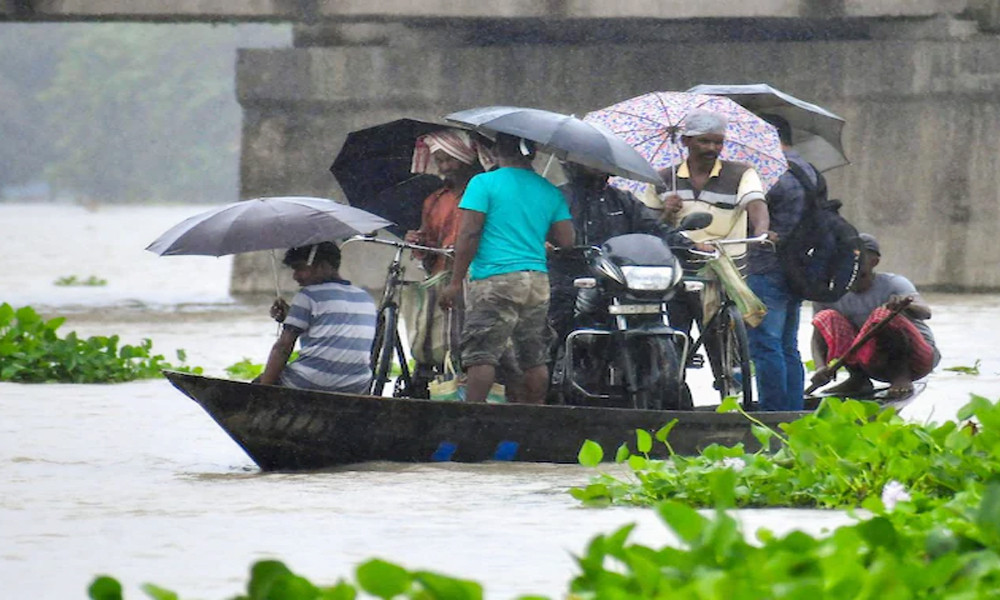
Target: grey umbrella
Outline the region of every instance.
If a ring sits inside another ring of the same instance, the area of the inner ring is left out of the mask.
[[[576,163],[629,179],[660,184],[662,180],[654,168],[629,144],[609,130],[601,126],[585,122],[573,116],[539,109],[509,106],[488,106],[456,112],[446,115],[445,119],[453,122],[470,126],[491,137],[499,132],[531,140],[539,144],[539,149],[566,161]]]
[[[390,225],[390,221],[360,209],[322,198],[306,197],[265,197],[232,203],[197,214],[172,227],[151,243],[146,249],[160,255],[200,255],[219,256],[253,251],[270,250],[306,246],[372,232]],[[272,251],[272,260],[277,288],[277,270]]]
[[[849,164],[843,149],[841,137],[845,120],[832,112],[783,92],[767,84],[754,84],[706,84],[693,87],[686,91],[692,93],[725,96],[757,114],[770,113],[784,117],[793,128],[793,148],[822,172]]]

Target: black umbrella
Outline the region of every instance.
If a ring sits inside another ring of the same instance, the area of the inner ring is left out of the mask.
[[[418,137],[438,130],[454,128],[454,125],[404,118],[349,133],[330,169],[350,204],[395,222],[386,229],[400,237],[408,230],[420,229],[421,221],[422,201],[433,192],[443,186],[443,182],[438,176],[410,173],[414,146]]]
[[[473,127],[485,134],[503,133],[531,140],[539,144],[540,149],[566,161],[576,163],[633,180],[662,184],[662,179],[648,161],[623,139],[602,125],[586,122],[573,116],[540,109],[506,106],[487,106],[451,113],[444,118],[449,121]]]
[[[845,124],[844,119],[822,107],[805,101],[765,84],[703,84],[691,88],[687,92],[702,94],[725,96],[757,114],[771,113],[779,115],[788,121],[793,133],[793,148],[818,169],[824,171],[849,164],[842,146],[842,130]]]

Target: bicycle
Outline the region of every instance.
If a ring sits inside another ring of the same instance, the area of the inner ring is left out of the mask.
[[[361,241],[391,246],[397,248],[388,266],[384,289],[377,310],[376,332],[370,354],[370,363],[373,375],[368,394],[380,397],[391,377],[392,366],[394,362],[399,362],[400,374],[396,379],[393,390],[393,397],[406,397],[410,395],[413,379],[403,342],[399,336],[399,298],[402,286],[415,284],[420,282],[404,280],[405,268],[402,263],[403,251],[407,249],[452,256],[454,252],[450,249],[436,248],[389,239],[378,238],[373,235],[356,235],[346,240],[343,245],[353,242]]]
[[[741,402],[744,409],[751,410],[754,397],[749,341],[743,314],[721,283],[714,287],[718,292],[718,309],[699,329],[699,338],[691,345],[690,356],[694,356],[701,347],[705,346],[713,373],[714,385],[723,400],[728,397],[742,395]],[[706,242],[716,248],[714,252],[689,251],[694,255],[710,259],[719,259],[725,245],[760,243],[774,244],[764,234],[756,237]],[[685,275],[685,280],[693,282],[701,282],[701,292],[705,291],[709,278]],[[708,346],[712,343],[716,345],[714,349]]]

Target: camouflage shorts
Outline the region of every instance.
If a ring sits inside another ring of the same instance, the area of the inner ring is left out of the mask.
[[[518,364],[524,370],[547,363],[551,333],[547,320],[549,297],[549,283],[547,274],[539,271],[519,271],[494,276],[469,282],[467,298],[469,304],[462,333],[461,358],[464,367],[487,364],[496,366],[508,343],[512,341]]]

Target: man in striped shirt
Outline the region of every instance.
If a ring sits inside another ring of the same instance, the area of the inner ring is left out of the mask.
[[[339,269],[341,256],[339,248],[331,241],[288,250],[282,262],[293,269],[293,278],[302,288],[295,296],[290,306],[280,298],[271,306],[271,316],[284,324],[281,334],[273,346],[259,383],[349,393],[366,393],[371,379],[370,354],[376,327],[376,305],[368,293],[340,278]],[[287,362],[297,340],[300,344],[298,359]]]

